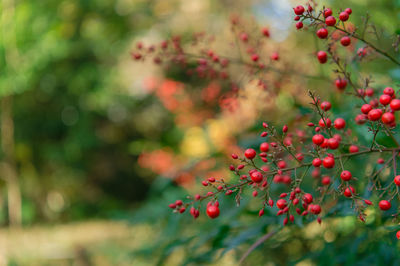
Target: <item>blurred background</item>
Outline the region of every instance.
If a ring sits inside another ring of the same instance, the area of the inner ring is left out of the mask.
[[[222,176],[229,181],[229,154],[259,144],[260,122],[265,120],[279,125],[295,122],[299,114],[308,115],[305,88],[317,89],[321,95],[330,95],[333,86],[330,66],[322,67],[313,60],[314,34],[295,32],[291,6],[306,1],[270,0],[259,1],[203,0],[74,0],[54,1],[2,0],[0,24],[0,126],[1,130],[0,197],[0,265],[237,265],[239,258],[255,240],[280,221],[275,217],[257,218],[258,209],[248,196],[237,209],[233,199],[221,199],[224,211],[216,221],[209,221],[204,214],[195,222],[190,215],[175,215],[167,207],[168,203],[203,190],[197,181],[210,176]],[[369,262],[395,262],[398,245],[386,230],[377,229],[389,219],[377,216],[361,226],[348,207],[342,218],[332,218],[331,222],[318,227],[314,223],[287,230],[258,249],[247,259],[247,265],[318,265],[352,265]],[[280,59],[273,66],[283,71],[266,75],[263,89],[239,66],[231,66],[226,79],[189,76],[187,70],[171,65],[159,65],[150,60],[133,60],[131,52],[146,49],[179,35],[184,46],[191,47],[192,35],[199,32],[209,37],[198,46],[237,58],[246,52],[233,48],[240,32],[232,32],[231,24],[237,17],[254,40],[263,38],[259,30],[267,26],[271,36],[263,45],[263,57],[268,58],[274,53],[279,53]],[[400,1],[318,1],[319,8],[326,4],[334,10],[349,7],[353,9],[352,22],[357,25],[368,11],[378,29],[383,28],[381,46],[390,50],[394,34],[399,33]],[[400,80],[400,71],[383,60],[378,59],[361,65],[355,62],[353,68],[366,75],[373,71],[377,85]],[[341,96],[331,96],[334,109],[349,117],[350,101],[346,102]],[[362,45],[356,43],[348,49],[356,50]]]

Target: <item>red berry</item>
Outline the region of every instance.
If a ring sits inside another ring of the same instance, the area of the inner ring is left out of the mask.
[[[320,39],[324,39],[327,38],[328,34],[328,30],[325,28],[321,28],[317,31],[316,35],[317,33],[317,35]]]
[[[385,162],[383,158],[379,158],[377,161],[378,164],[384,164],[384,162]]]
[[[374,93],[374,90],[372,88],[368,88],[365,90],[365,94],[369,97],[372,97]]]
[[[346,125],[346,123],[344,119],[342,118],[337,118],[334,122],[334,127],[339,130],[339,129],[343,129]]]
[[[328,118],[321,118],[319,121],[319,123],[320,127],[325,128],[326,125],[329,129],[331,126],[331,120]]]
[[[259,217],[263,216],[264,214],[264,209],[261,209],[259,212]]]
[[[360,114],[355,117],[355,122],[360,125],[364,124],[365,122],[366,124],[367,117],[368,119],[367,115],[363,114]]]
[[[329,156],[328,156],[324,158],[323,161],[323,165],[324,167],[330,169],[328,168],[333,168],[335,164],[335,162],[334,158],[333,158]]]
[[[392,98],[391,96],[387,94],[383,94],[382,96],[381,94],[379,101],[381,104],[386,106],[387,105],[391,102]]]
[[[260,183],[263,179],[263,178],[262,174],[258,171],[255,171],[251,172],[250,176],[253,182],[258,183]]]
[[[306,204],[310,204],[313,200],[313,196],[311,194],[307,193],[305,194],[304,194],[302,198],[303,200]]]
[[[244,154],[246,158],[251,159],[255,158],[256,154],[256,151],[254,149],[248,148],[250,149],[246,149]]]
[[[372,121],[376,121],[380,119],[382,115],[382,110],[380,109],[371,109],[373,110],[369,111],[368,115],[368,119]]]
[[[294,13],[297,15],[301,15],[303,14],[305,10],[303,6],[299,5],[300,6],[296,6],[294,9]]]
[[[332,138],[328,139],[328,147],[331,149],[337,149],[339,146],[339,141],[335,138]]]
[[[343,170],[340,176],[343,181],[349,181],[352,177],[352,175],[350,171],[345,170],[344,172]]]
[[[349,14],[349,15],[352,14],[352,9],[351,8],[347,8],[346,7],[345,12]]]
[[[277,207],[280,209],[284,209],[287,205],[287,201],[284,199],[279,199],[276,203]]]
[[[277,164],[277,166],[281,169],[283,169],[287,167],[287,165],[285,161],[279,161]]]
[[[183,207],[179,209],[179,213],[184,213],[186,209]]]
[[[303,28],[303,22],[300,21],[296,23],[296,28],[299,29]]]
[[[400,175],[396,176],[394,179],[394,183],[398,186],[400,186]]]
[[[391,207],[391,203],[389,201],[385,200],[381,200],[379,203],[379,208],[384,211],[389,210]]]
[[[396,232],[396,236],[398,240],[399,239],[400,241],[400,230]]]
[[[275,61],[279,60],[279,54],[276,52],[274,52],[272,53],[270,58]]]
[[[260,151],[264,152],[268,152],[269,150],[269,144],[266,142],[262,143],[261,143],[260,147]]]
[[[173,203],[168,205],[170,207],[168,208],[175,209],[176,208],[176,204]]]
[[[316,205],[313,205],[311,209],[311,213],[316,214],[314,215],[318,215],[321,211],[321,209],[320,205],[314,204]]]
[[[391,100],[390,104],[390,108],[394,111],[396,111],[400,110],[400,99],[395,99]]]
[[[332,15],[332,10],[330,8],[326,8],[324,11],[324,16],[327,17]]]
[[[327,53],[324,51],[320,51],[317,53],[317,57],[320,63],[323,64],[327,62]]]
[[[341,12],[339,15],[339,19],[342,21],[347,21],[349,18],[349,14],[346,12]]]
[[[351,145],[349,148],[349,152],[351,153],[355,153],[359,151],[359,148],[355,145]]]
[[[257,54],[253,54],[251,57],[252,61],[257,62],[259,59],[259,55]]]
[[[347,46],[350,45],[351,41],[350,37],[346,36],[345,36],[341,38],[340,42],[343,46]]]
[[[294,19],[295,21],[299,21],[300,20],[300,16],[295,16]]]
[[[344,191],[344,193],[343,193],[345,197],[352,197],[355,193],[355,189],[351,186],[347,187]]]
[[[317,134],[312,137],[312,142],[316,145],[321,145],[324,141],[324,136],[320,134]]]
[[[362,113],[367,114],[372,110],[372,106],[368,104],[364,104],[363,106],[362,104],[361,111]]]
[[[364,203],[368,205],[373,205],[373,204],[370,200],[366,199],[365,198]]]
[[[322,163],[322,160],[319,158],[315,158],[314,160],[313,158],[312,165],[315,167],[320,167]]]
[[[390,113],[391,112],[387,112],[383,114],[381,119],[383,123],[388,125],[392,124],[395,120],[395,118],[394,114]]]
[[[329,102],[326,101],[322,102],[320,106],[322,110],[327,111],[331,109],[331,103]]]
[[[329,176],[325,176],[321,179],[323,180],[321,181],[323,185],[329,185],[331,181],[331,180]]]
[[[206,212],[209,217],[213,219],[218,217],[220,213],[220,211],[218,207],[219,206],[212,205],[208,205],[210,206],[207,206]]]
[[[344,90],[346,88],[347,84],[347,80],[339,78],[339,80],[338,78],[335,82],[336,87],[340,90]]]
[[[394,95],[394,89],[390,87],[386,87],[383,92],[383,93],[387,95],[392,96]]]
[[[269,37],[270,35],[269,29],[265,27],[263,28],[262,29],[262,33],[265,37]]]
[[[233,154],[230,156],[234,159],[238,159],[238,155],[234,154]]]
[[[336,20],[335,17],[332,16],[328,16],[325,20],[326,25],[330,26],[334,26],[336,24]]]

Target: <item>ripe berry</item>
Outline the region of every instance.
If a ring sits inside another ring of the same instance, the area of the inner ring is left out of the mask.
[[[394,94],[394,89],[390,87],[386,87],[383,92],[385,94],[390,95],[388,96],[393,96]]]
[[[376,121],[380,119],[382,115],[382,110],[380,109],[371,109],[373,110],[369,111],[368,115],[368,119],[372,121]]]
[[[307,193],[305,194],[304,194],[302,198],[303,200],[306,204],[310,204],[313,200],[313,196],[311,194]]]
[[[315,167],[320,167],[322,163],[322,160],[319,158],[315,158],[314,160],[313,158],[312,165]]]
[[[263,216],[264,214],[264,209],[261,209],[259,212],[259,217]]]
[[[244,152],[245,157],[249,159],[253,159],[256,155],[256,151],[254,149],[248,148],[250,149],[246,149],[245,154]]]
[[[284,199],[279,199],[276,203],[277,207],[280,209],[284,209],[287,205],[287,201]]]
[[[220,213],[220,211],[218,207],[219,206],[214,205],[210,205],[208,206],[207,207],[206,212],[209,217],[213,219],[218,217]]]
[[[295,16],[294,19],[295,21],[299,21],[300,20],[300,16]]]
[[[344,119],[342,118],[337,118],[334,122],[334,127],[339,130],[339,129],[343,129],[346,125],[346,123]]]
[[[322,110],[327,111],[331,109],[331,103],[329,102],[326,101],[322,102],[320,106]]]
[[[238,159],[238,155],[234,154],[233,154],[230,156],[234,159]]]
[[[312,142],[316,145],[321,145],[324,141],[324,136],[320,134],[317,134],[312,137]]]
[[[324,176],[321,181],[322,184],[325,185],[329,185],[331,181],[330,177],[328,176]]]
[[[269,29],[265,27],[266,28],[262,28],[262,33],[265,37],[269,37],[270,35]]]
[[[259,59],[259,55],[257,54],[253,54],[251,57],[251,58],[253,62],[257,62]]]
[[[400,99],[395,99],[391,100],[390,104],[390,108],[394,111],[396,111],[400,110]]]
[[[350,171],[345,170],[344,172],[343,170],[340,176],[343,181],[349,181],[352,177],[352,175]]]
[[[387,112],[383,114],[381,119],[383,123],[388,125],[392,124],[395,120],[395,116],[391,113],[389,112]]]
[[[283,169],[287,167],[287,165],[285,161],[279,161],[277,164],[278,168]]]
[[[328,34],[328,30],[325,28],[321,28],[317,31],[316,35],[317,33],[317,35],[320,39],[324,39],[327,38]]]
[[[299,29],[303,28],[303,22],[300,21],[296,23],[296,28]]]
[[[349,18],[349,14],[346,12],[341,12],[339,15],[339,19],[342,21],[347,21]]]
[[[258,171],[255,171],[251,172],[250,176],[253,182],[258,183],[260,183],[263,179],[263,178],[262,174]]]
[[[326,8],[324,11],[324,16],[327,17],[332,15],[332,10],[330,8]]]
[[[321,208],[320,205],[316,204],[314,205],[313,205],[310,211],[314,214],[317,215],[321,212]]]
[[[340,90],[344,90],[346,88],[347,84],[347,80],[339,78],[339,80],[338,78],[335,82],[336,87]]]
[[[276,52],[274,52],[272,53],[270,58],[275,61],[279,60],[279,54]]]
[[[365,90],[365,94],[369,97],[372,97],[374,93],[374,90],[372,88],[368,88]]]
[[[344,194],[345,197],[352,197],[355,193],[355,189],[351,186],[350,186],[346,188],[343,194]]]
[[[317,53],[317,57],[320,63],[323,64],[327,62],[327,53],[324,51],[320,51]]]
[[[389,201],[385,200],[381,200],[379,203],[379,208],[384,211],[389,210],[391,207],[391,203]]]
[[[301,15],[303,14],[305,10],[303,6],[299,5],[300,6],[296,6],[294,9],[294,13],[297,15]]]
[[[325,128],[326,125],[328,129],[329,128],[331,127],[331,120],[328,118],[324,118],[326,119],[321,118],[319,121],[319,123],[320,127]]]
[[[335,138],[332,138],[328,139],[328,147],[331,149],[337,149],[339,146],[339,141]]]
[[[330,26],[334,26],[336,24],[336,20],[335,17],[332,16],[328,16],[325,20],[326,25]]]
[[[364,104],[361,108],[361,112],[365,114],[366,114],[370,113],[368,112],[372,110],[372,106],[368,104]]]
[[[352,9],[351,8],[347,8],[346,7],[345,12],[349,14],[349,15],[352,14]]]
[[[368,119],[367,115],[363,114],[358,114],[355,118],[355,122],[360,125],[364,124],[365,122],[366,124],[367,117]]]
[[[345,36],[341,38],[340,42],[343,46],[347,46],[350,45],[351,41],[350,37],[346,36]]]
[[[323,165],[324,167],[330,169],[328,168],[333,168],[335,164],[335,162],[334,158],[333,158],[329,156],[328,156],[326,157],[325,157],[323,161]]]
[[[384,162],[385,162],[383,158],[379,158],[377,161],[378,164],[384,164]]]
[[[355,145],[351,145],[349,148],[349,152],[351,153],[355,153],[359,151],[359,148]]]
[[[175,209],[176,208],[176,204],[173,203],[168,205],[170,207],[168,208]]]
[[[384,95],[381,95],[379,100],[381,104],[386,106],[387,105],[391,102],[392,99],[390,95],[386,94],[382,94]]]
[[[400,240],[400,230],[396,232],[396,238]]]
[[[394,179],[394,183],[398,186],[400,186],[400,175],[396,176]]]
[[[260,151],[264,152],[268,152],[269,150],[269,144],[266,142],[262,143],[261,143],[260,147]]]

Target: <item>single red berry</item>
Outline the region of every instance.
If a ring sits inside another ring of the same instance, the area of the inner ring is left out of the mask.
[[[327,53],[324,51],[320,51],[317,53],[317,57],[320,63],[323,64],[327,62]]]
[[[263,216],[265,212],[264,213],[264,209],[261,209],[259,212],[259,217]]]
[[[336,20],[335,17],[331,16],[328,16],[325,20],[326,25],[329,26],[334,26],[336,24]]]
[[[365,90],[365,94],[369,97],[372,97],[374,93],[374,90],[372,88],[368,88]]]
[[[352,14],[352,9],[351,8],[347,8],[346,7],[345,12],[349,14],[349,15]]]
[[[339,140],[338,142],[337,138],[331,138],[329,139],[328,140],[328,147],[331,149],[337,149],[339,146]]]
[[[383,114],[381,119],[383,123],[388,125],[392,124],[395,120],[395,118],[394,114],[390,113],[391,112],[387,112]]]
[[[258,193],[255,189],[252,193],[253,197],[257,197]]]
[[[400,99],[395,99],[391,100],[390,104],[390,108],[394,111],[396,111],[400,110]]]
[[[328,176],[324,176],[321,181],[323,185],[329,185],[331,181],[330,177]]]
[[[307,193],[305,194],[304,194],[302,198],[303,200],[306,204],[310,204],[313,200],[313,196],[311,194]]]
[[[373,205],[372,201],[371,201],[367,199],[366,200],[365,198],[364,203],[368,205]]]
[[[179,213],[184,213],[186,209],[186,208],[183,207],[179,209]]]
[[[387,94],[383,94],[382,96],[381,94],[379,101],[381,104],[386,106],[387,105],[391,102],[392,98],[391,96]]]
[[[280,209],[284,209],[287,205],[287,201],[284,199],[279,199],[276,203],[277,207]]]
[[[175,204],[178,206],[184,205],[183,204],[182,200],[176,200]]]
[[[355,195],[355,189],[351,186],[347,187],[344,191],[344,193],[343,193],[345,197],[353,197],[351,196]]]
[[[346,12],[341,12],[339,15],[339,19],[342,21],[347,21],[349,18],[349,14]]]
[[[255,54],[251,55],[251,57],[252,61],[257,62],[259,59],[259,55],[258,54]]]
[[[368,119],[372,121],[376,121],[380,119],[382,115],[382,110],[380,109],[371,109],[373,110],[369,111],[368,115]]]
[[[368,112],[371,111],[373,107],[369,104],[364,104],[363,106],[362,104],[361,111],[362,113],[366,114],[370,113]]]
[[[275,52],[272,53],[270,58],[275,61],[278,61],[279,59],[279,53]]]
[[[350,145],[349,150],[350,153],[355,153],[359,151],[359,150],[358,146],[354,145]]]
[[[324,39],[327,38],[328,34],[328,30],[325,28],[321,28],[317,31],[316,35],[317,33],[317,35],[320,39]]]
[[[213,219],[218,217],[220,213],[220,211],[218,207],[219,206],[212,205],[208,205],[210,206],[207,206],[206,212],[209,217]]]
[[[256,154],[256,151],[254,149],[248,148],[250,149],[246,149],[244,154],[247,159],[251,159],[255,158]]]
[[[297,153],[299,154],[295,154],[297,155],[295,156],[298,161],[303,161],[304,159],[304,155],[301,153]]]
[[[334,127],[339,130],[339,129],[343,129],[346,125],[346,123],[344,119],[342,118],[337,118],[334,122]]]
[[[383,93],[387,95],[392,96],[394,95],[394,89],[390,87],[386,87],[383,92]]]
[[[316,214],[314,215],[319,215],[317,214],[321,213],[321,209],[320,205],[316,204],[314,205],[313,205],[311,209],[311,213]]]
[[[389,210],[391,207],[391,203],[389,201],[385,200],[381,200],[379,203],[379,208],[384,211]]]
[[[355,118],[355,122],[360,125],[365,124],[367,120],[368,116],[364,114],[358,114]]]
[[[270,35],[269,29],[265,27],[263,28],[262,29],[262,33],[265,37],[269,37]]]
[[[344,90],[346,88],[347,84],[347,80],[346,79],[342,79],[340,78],[336,80],[335,83],[336,87],[340,90]]]
[[[323,161],[323,165],[324,167],[330,169],[328,168],[333,168],[335,164],[335,162],[334,158],[333,158],[329,156],[328,156],[324,158]]]
[[[234,154],[233,154],[230,156],[234,159],[238,159],[238,155]]]
[[[320,106],[322,110],[327,111],[331,109],[331,103],[327,101],[323,101]]]
[[[349,181],[352,177],[352,175],[350,171],[346,170],[344,172],[343,170],[340,176],[343,181]]]
[[[341,38],[340,42],[343,46],[347,46],[350,45],[351,41],[350,37],[346,36],[345,36]]]
[[[287,166],[286,162],[282,160],[282,161],[277,162],[277,166],[281,169],[283,169],[287,167]]]
[[[394,183],[398,186],[400,186],[400,175],[396,176],[394,179]]]
[[[325,126],[328,128],[332,127],[331,126],[331,120],[328,118],[321,118],[319,121],[319,126],[323,128],[325,128]]]
[[[284,125],[282,129],[283,132],[286,133],[287,133],[288,129],[288,126],[286,125]]]
[[[294,13],[297,15],[301,15],[303,14],[305,10],[303,6],[299,5],[300,6],[296,6],[294,9]]]
[[[295,21],[299,21],[300,20],[300,16],[295,16],[294,19]]]
[[[324,11],[324,16],[327,17],[332,15],[332,10],[330,8],[326,8]]]
[[[261,143],[260,147],[260,151],[264,152],[268,152],[269,150],[269,144],[266,142],[262,143]]]
[[[377,161],[378,164],[384,164],[384,162],[385,162],[383,158],[379,158]]]
[[[314,160],[313,158],[312,165],[315,167],[320,167],[322,163],[322,160],[319,158],[315,158]]]
[[[316,145],[321,145],[324,141],[325,137],[324,139],[324,136],[320,134],[317,134],[312,137],[312,142]]]
[[[266,137],[268,134],[268,132],[264,132],[266,131],[262,132],[260,136],[262,137]]]
[[[300,21],[296,23],[296,28],[299,29],[303,28],[303,22]]]
[[[263,179],[263,178],[262,174],[258,171],[255,171],[251,172],[250,176],[253,182],[258,183],[260,183]]]
[[[400,240],[400,230],[396,232],[396,238]]]
[[[173,203],[168,205],[170,207],[168,208],[175,209],[176,208],[176,204]]]

